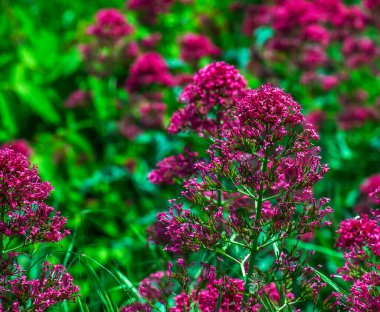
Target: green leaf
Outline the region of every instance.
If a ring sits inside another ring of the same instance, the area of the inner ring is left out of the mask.
[[[332,249],[324,247],[319,246],[312,243],[308,243],[292,239],[288,241],[292,244],[298,244],[299,247],[308,250],[315,250],[315,251],[326,255],[330,257],[333,257],[341,259],[343,258],[342,254]]]
[[[8,131],[10,136],[14,135],[17,131],[17,127],[14,119],[10,110],[9,104],[7,102],[5,96],[0,93],[0,110],[2,122],[3,127]]]
[[[343,295],[343,298],[347,298],[349,295],[342,287],[335,283],[335,282],[325,275],[317,270],[311,267],[310,267],[324,282],[337,292]]]
[[[49,101],[42,91],[37,87],[30,84],[27,84],[23,82],[18,82],[14,84],[14,90],[23,102],[27,104],[46,121],[55,124],[59,123],[60,119],[59,116],[53,106]]]

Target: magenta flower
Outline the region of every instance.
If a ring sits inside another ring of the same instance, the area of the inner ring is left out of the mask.
[[[375,9],[379,9],[380,7],[380,1],[378,0],[364,0],[364,4],[366,8],[371,10]]]
[[[343,43],[342,52],[345,58],[346,63],[349,68],[356,68],[362,65],[367,64],[374,60],[375,57],[378,56],[378,50],[375,42],[368,38],[363,37],[357,38],[351,37],[347,37]]]
[[[91,101],[92,97],[91,93],[81,90],[77,90],[73,92],[72,92],[67,99],[66,99],[64,104],[65,108],[74,108],[81,107],[85,106]]]
[[[195,82],[190,90],[186,88],[182,97],[192,104],[198,98],[197,109],[208,109],[208,104],[223,103],[218,108],[224,112],[222,122],[215,123],[216,131],[208,133],[212,143],[207,151],[208,159],[197,161],[194,167],[199,173],[183,182],[184,189],[178,201],[172,200],[170,211],[158,213],[157,224],[149,229],[150,240],[160,243],[170,253],[179,254],[209,250],[228,262],[235,258],[234,264],[238,263],[244,277],[241,304],[238,311],[242,311],[249,306],[255,307],[259,302],[257,295],[270,290],[269,286],[278,271],[282,280],[294,280],[306,266],[306,260],[301,260],[301,252],[290,252],[285,248],[275,256],[274,263],[262,279],[256,280],[255,262],[259,254],[275,240],[279,246],[284,246],[289,236],[299,240],[302,235],[313,232],[321,227],[330,223],[324,220],[325,216],[333,210],[325,206],[329,199],[323,198],[317,201],[313,195],[312,188],[327,171],[327,166],[320,163],[319,148],[312,142],[318,140],[318,135],[310,124],[306,123],[298,103],[281,89],[268,85],[255,90],[244,90],[244,84],[237,82],[235,90],[229,89],[211,93],[189,92],[196,89]],[[324,285],[311,271],[300,280],[304,289],[310,289],[302,296],[316,295]],[[186,294],[181,294],[176,301],[180,309],[197,300]],[[230,244],[240,246],[239,252],[227,254],[219,249]],[[199,131],[198,124],[188,123],[188,129]],[[277,301],[278,297],[273,292],[272,299]],[[213,87],[211,77],[208,91]],[[286,287],[290,286],[285,282],[279,286]],[[287,288],[286,293],[291,293],[291,289]]]
[[[380,174],[374,174],[366,179],[360,186],[360,192],[365,195],[368,196],[372,193],[376,191],[380,186]]]
[[[46,262],[42,266],[42,271],[39,279],[28,280],[24,274],[23,276],[21,270],[18,275],[13,275],[12,278],[4,278],[4,275],[0,279],[0,298],[2,303],[9,304],[15,309],[16,308],[22,310],[22,308],[33,308],[34,311],[44,311],[57,303],[67,300],[75,300],[76,297],[79,290],[78,286],[73,285],[73,279],[71,275],[67,273],[65,268],[61,265],[52,265]]]
[[[319,130],[323,123],[326,119],[326,115],[325,112],[317,110],[312,112],[311,112],[305,116],[305,119],[306,123],[310,123],[313,127],[314,129]]]
[[[308,69],[313,69],[317,67],[325,64],[327,60],[327,57],[325,52],[324,49],[318,46],[312,46],[314,47],[307,48],[305,49],[303,57],[303,66]]]
[[[166,110],[166,106],[164,103],[158,102],[145,102],[141,104],[140,109],[140,116],[142,125],[147,128],[161,128],[163,125],[164,114]]]
[[[377,245],[380,240],[380,227],[377,220],[369,219],[368,215],[363,214],[362,216],[352,219],[344,220],[341,224],[338,231],[339,237],[337,240],[336,245],[343,250],[348,252],[352,251],[356,248],[362,248],[365,246],[372,248]],[[380,256],[380,250],[373,250],[374,253],[378,253]]]
[[[206,66],[202,69],[194,76],[193,83],[185,87],[179,98],[180,102],[184,103],[185,107],[175,112],[172,116],[168,129],[168,133],[177,133],[183,130],[192,130],[203,136],[217,133],[218,127],[226,117],[228,108],[234,103],[236,99],[242,96],[246,87],[246,81],[238,72],[234,67],[223,62],[217,62]]]
[[[322,88],[325,90],[330,90],[337,86],[339,83],[339,79],[337,76],[333,75],[322,75],[324,76],[320,76],[319,78],[321,82]]]
[[[187,62],[191,63],[196,62],[202,58],[208,56],[215,57],[219,56],[220,52],[219,48],[216,47],[207,36],[203,35],[199,35],[190,33],[187,33],[182,37],[180,42],[181,44],[181,59]]]
[[[0,179],[3,181],[0,188],[0,205],[3,211],[0,223],[0,235],[5,235],[9,241],[17,238],[23,240],[25,244],[37,242],[56,242],[61,240],[70,232],[65,229],[66,219],[62,217],[57,213],[51,216],[54,208],[47,206],[44,202],[50,194],[52,187],[49,182],[42,182],[35,167],[30,168],[30,164],[26,157],[10,149],[2,149],[0,152]]]
[[[170,86],[174,85],[174,77],[171,75],[165,62],[161,55],[155,52],[149,52],[142,55],[131,65],[128,78],[126,82],[126,87],[129,92],[135,92],[139,90],[144,87],[152,85],[157,85]]]
[[[116,9],[101,9],[96,15],[96,24],[88,27],[87,32],[89,35],[98,37],[100,39],[98,40],[116,41],[122,38],[122,37],[130,35],[133,31],[133,27],[127,23],[124,17],[121,12]]]
[[[194,164],[198,156],[198,153],[185,149],[183,154],[174,155],[166,158],[161,161],[157,164],[157,168],[149,173],[148,178],[151,183],[156,184],[174,184],[175,180],[181,180],[190,176],[195,172]]]
[[[27,141],[23,139],[17,139],[12,141],[4,143],[0,148],[3,149],[9,148],[10,149],[14,150],[14,151],[23,155],[28,158],[30,157],[33,152],[33,150],[28,141]]]
[[[120,312],[148,312],[152,311],[152,309],[149,304],[145,303],[141,303],[137,302],[138,303],[134,303],[120,309]]]
[[[380,307],[380,298],[378,291],[380,284],[380,268],[378,264],[378,258],[380,255],[380,214],[374,210],[371,215],[364,214],[353,219],[345,220],[342,222],[337,232],[339,236],[336,243],[337,247],[343,250],[346,261],[343,267],[339,268],[338,271],[344,281],[350,285],[350,292],[349,296],[344,296],[339,293],[332,293],[336,300],[336,305],[344,307],[348,311],[360,312],[365,311],[377,311]]]
[[[11,149],[3,148],[0,152],[0,268],[0,309],[16,311],[32,309],[36,311],[45,311],[48,307],[65,300],[75,300],[76,294],[79,290],[78,286],[73,285],[71,276],[62,265],[51,265],[47,263],[43,263],[40,278],[31,280],[27,279],[26,273],[17,262],[19,253],[27,254],[31,251],[28,247],[38,243],[56,242],[61,240],[70,232],[65,228],[66,219],[60,216],[59,212],[53,214],[53,209],[44,202],[50,194],[52,187],[49,182],[42,182],[35,167],[30,167],[30,163],[25,156]]]
[[[357,106],[359,107],[352,107],[347,109],[339,114],[338,118],[339,126],[344,130],[350,130],[350,129],[362,126],[365,122],[370,121],[374,121],[378,120],[378,116],[376,110],[372,107],[363,107]]]
[[[172,0],[128,0],[127,4],[127,8],[134,11],[138,12],[142,22],[146,24],[155,24],[158,16],[160,14],[168,12],[171,6],[174,1]]]

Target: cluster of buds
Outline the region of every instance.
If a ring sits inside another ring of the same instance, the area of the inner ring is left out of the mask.
[[[35,167],[30,168],[30,163],[25,156],[10,149],[0,149],[0,265],[0,308],[16,311],[33,308],[37,311],[42,311],[58,302],[75,299],[78,287],[72,284],[72,278],[61,265],[53,266],[47,263],[43,264],[40,279],[28,280],[26,273],[17,263],[19,253],[27,254],[36,243],[44,243],[57,242],[63,239],[69,232],[65,227],[66,219],[60,216],[59,212],[54,213],[52,208],[44,202],[50,194],[52,188],[49,182],[42,182]]]

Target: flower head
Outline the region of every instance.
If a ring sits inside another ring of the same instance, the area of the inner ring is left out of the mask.
[[[170,86],[174,85],[174,77],[170,74],[167,66],[164,60],[161,55],[155,52],[149,52],[142,55],[131,65],[130,70],[129,76],[126,82],[127,90],[131,92],[137,92],[140,88],[155,84],[159,85]]]
[[[96,15],[96,21],[95,25],[88,27],[87,32],[90,35],[95,36],[102,40],[107,40],[116,41],[125,36],[130,35],[133,31],[133,27],[127,23],[124,17],[121,12],[116,9],[101,9]]]
[[[217,56],[220,54],[220,50],[214,45],[208,37],[204,35],[199,35],[190,33],[186,33],[181,40],[181,59],[187,62],[192,62],[197,61],[203,57],[208,56]]]
[[[8,148],[20,153],[26,157],[29,158],[33,152],[33,150],[30,145],[29,142],[23,139],[18,139],[10,142],[4,143],[1,148],[3,149]]]
[[[198,155],[198,153],[185,149],[184,154],[173,155],[166,158],[161,161],[157,164],[157,168],[149,173],[148,178],[151,183],[156,184],[173,184],[177,179],[181,180],[188,177],[195,172],[194,165]]]
[[[185,107],[175,112],[172,117],[168,129],[169,133],[175,133],[187,129],[194,131],[202,135],[211,134],[215,134],[219,125],[221,124],[226,116],[227,109],[233,104],[235,100],[243,95],[246,87],[246,81],[234,67],[223,62],[217,62],[206,66],[197,73],[193,79],[193,83],[185,87],[179,98],[180,102],[184,103]]]
[[[30,164],[27,158],[21,154],[9,149],[2,149],[0,152],[0,206],[4,213],[4,219],[0,221],[0,234],[4,234],[11,239],[17,237],[28,242],[42,241],[53,242],[60,241],[70,232],[65,229],[66,219],[62,217],[57,213],[51,216],[53,209],[43,202],[50,194],[52,187],[49,182],[42,182],[35,167],[30,168]]]

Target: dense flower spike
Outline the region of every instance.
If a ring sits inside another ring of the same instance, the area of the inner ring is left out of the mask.
[[[217,62],[206,66],[202,69],[194,76],[193,83],[185,87],[179,98],[180,102],[184,103],[185,107],[175,112],[172,117],[168,129],[169,133],[176,133],[183,130],[191,130],[196,132],[201,135],[205,135],[216,134],[218,126],[223,123],[227,113],[228,108],[233,104],[235,100],[243,95],[246,87],[246,81],[234,67],[223,62]]]
[[[158,85],[171,86],[174,84],[174,77],[169,73],[168,68],[164,60],[161,55],[155,52],[149,52],[142,55],[131,65],[130,70],[130,74],[126,82],[126,86],[128,91],[132,92],[137,91],[142,87],[150,86],[154,84]]]
[[[197,61],[203,57],[207,56],[216,57],[220,55],[220,51],[211,41],[207,36],[189,33],[184,35],[180,42],[181,44],[181,59],[187,62],[192,63]]]
[[[121,12],[116,9],[104,9],[99,11],[96,15],[96,24],[91,26],[87,30],[87,34],[98,37],[101,40],[116,41],[120,39],[125,36],[130,35],[133,31],[133,27],[127,23],[124,17]]]

